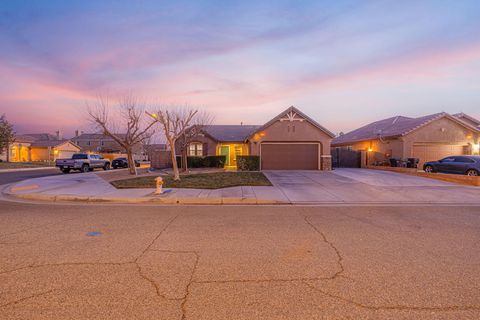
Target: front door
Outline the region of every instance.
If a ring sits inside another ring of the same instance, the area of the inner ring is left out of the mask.
[[[228,166],[230,165],[230,147],[228,146],[221,146],[220,149],[220,155],[224,156],[226,157],[226,161],[225,165]]]

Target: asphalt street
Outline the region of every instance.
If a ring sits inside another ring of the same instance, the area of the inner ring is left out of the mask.
[[[12,183],[28,179],[56,175],[62,174],[59,169],[55,168],[51,168],[53,169],[31,170],[20,171],[4,172],[0,172],[0,185]]]
[[[0,319],[253,319],[480,319],[480,207],[411,207],[219,206],[160,206],[37,204],[0,202]]]

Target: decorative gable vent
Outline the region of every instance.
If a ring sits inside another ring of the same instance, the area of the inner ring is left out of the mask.
[[[291,122],[298,121],[303,122],[305,119],[299,116],[296,112],[292,111],[289,111],[285,116],[279,119],[279,121],[284,122],[282,121],[287,121]]]

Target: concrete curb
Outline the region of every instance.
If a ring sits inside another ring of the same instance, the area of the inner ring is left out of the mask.
[[[28,200],[52,202],[74,202],[97,203],[101,203],[136,204],[169,204],[208,205],[221,205],[225,204],[234,205],[271,205],[273,204],[282,205],[291,204],[288,202],[251,198],[226,198],[222,197],[208,198],[195,198],[197,197],[188,198],[164,197],[166,198],[156,197],[128,198],[89,197],[84,196],[64,195],[27,194],[15,194],[4,192],[4,194],[13,197],[20,199]]]
[[[31,168],[25,168],[7,169],[0,169],[0,173],[16,172],[29,171],[34,171],[52,169],[58,169],[55,167],[33,167]]]

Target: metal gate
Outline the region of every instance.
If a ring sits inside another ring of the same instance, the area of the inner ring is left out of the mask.
[[[340,148],[334,148],[332,151],[332,166],[338,168],[361,168],[361,151],[356,151]]]

